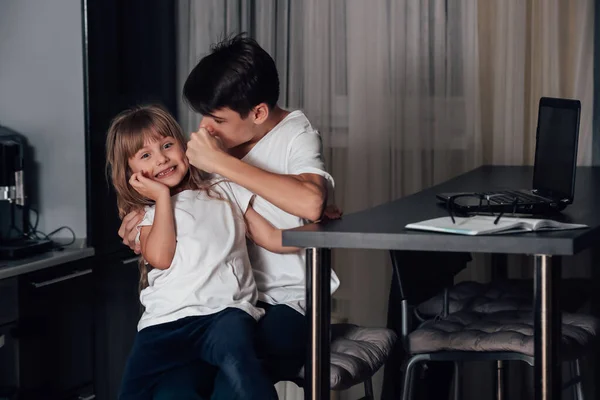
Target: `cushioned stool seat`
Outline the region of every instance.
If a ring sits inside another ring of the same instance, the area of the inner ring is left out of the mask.
[[[390,354],[397,337],[393,331],[385,328],[367,328],[349,324],[333,324],[331,328],[331,376],[330,384],[332,390],[344,390],[370,379],[386,361]],[[304,379],[304,367],[300,373],[300,377]]]
[[[534,337],[533,314],[529,311],[505,311],[490,313],[480,313],[468,311],[460,311],[442,319],[427,321],[408,335],[409,347],[412,354],[432,353],[443,351],[500,352],[514,352],[523,354],[533,357],[534,351]],[[586,315],[562,313],[562,332],[561,355],[566,360],[579,358],[585,351],[589,351],[589,346],[595,341],[600,324],[599,319]]]
[[[503,311],[524,311],[531,310],[533,305],[533,281],[524,280],[504,280],[488,283],[482,283],[469,281],[461,282],[448,289],[448,313],[454,313],[462,310],[489,313]],[[590,297],[590,281],[583,279],[566,279],[561,281],[560,288],[561,310],[575,313]],[[444,305],[444,293],[442,292],[419,305],[416,310],[418,315],[425,319],[442,314]]]

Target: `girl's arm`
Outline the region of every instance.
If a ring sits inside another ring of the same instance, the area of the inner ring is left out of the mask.
[[[282,230],[276,228],[268,221],[254,210],[252,206],[248,206],[245,217],[247,228],[247,236],[256,244],[272,252],[284,254],[287,253],[294,253],[300,251],[300,248],[294,247],[286,247],[282,246]]]
[[[176,234],[173,210],[169,192],[165,192],[165,194],[158,197],[155,203],[155,214],[152,226],[143,226],[140,233],[141,252],[144,258],[149,264],[158,269],[165,269],[169,268],[174,257],[176,246]]]

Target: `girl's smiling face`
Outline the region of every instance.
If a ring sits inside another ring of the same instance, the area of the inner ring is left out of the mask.
[[[148,137],[144,142],[144,146],[135,153],[127,162],[132,173],[142,172],[148,178],[162,183],[171,188],[177,187],[182,181],[186,175],[189,169],[189,163],[184,149],[178,141],[173,137],[163,137],[159,135],[152,137]]]

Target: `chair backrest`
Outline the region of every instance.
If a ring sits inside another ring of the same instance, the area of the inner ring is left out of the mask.
[[[402,299],[407,299],[412,306],[420,303],[439,293],[445,287],[453,285],[453,277],[462,270],[471,259],[470,255],[465,253],[432,252],[410,251],[402,251],[392,250],[390,253],[394,275],[394,282],[400,290],[400,295]]]
[[[406,344],[407,337],[411,330],[412,307],[429,298],[453,284],[453,277],[464,268],[471,259],[470,255],[466,253],[425,252],[413,251],[403,251],[391,250],[390,254],[393,270],[393,279],[392,283],[398,290],[400,304],[402,316],[400,338],[403,344]]]
[[[405,294],[403,283],[403,272],[400,263],[398,251],[390,251],[391,260],[393,269],[393,284],[395,283],[398,287],[401,305],[401,326],[400,339],[406,351],[408,348],[408,334],[410,333],[411,325],[410,321],[411,319],[411,313],[409,309],[409,304]]]

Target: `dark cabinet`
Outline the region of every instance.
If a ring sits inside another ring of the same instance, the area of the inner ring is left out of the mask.
[[[16,327],[18,316],[18,279],[13,277],[8,279],[0,280],[0,399],[15,399],[18,385],[18,343],[15,337]]]
[[[131,254],[127,254],[120,257],[108,257],[103,259],[97,258],[94,275],[96,304],[95,323],[96,329],[95,352],[96,356],[95,365],[95,392],[98,400],[115,400],[117,396],[126,362],[137,331],[137,323],[141,314],[138,292],[138,258]]]
[[[88,259],[25,275],[19,277],[18,295],[19,301],[19,315],[14,337],[18,342],[19,356],[19,391],[21,399],[56,399],[79,398],[80,394],[89,392],[93,381],[93,300],[92,267]]]
[[[21,400],[116,400],[122,376],[137,330],[137,324],[142,311],[139,301],[138,286],[138,257],[126,249],[119,254],[103,257],[94,257],[0,281],[0,399]]]
[[[13,399],[15,395],[18,384],[18,364],[17,355],[18,353],[16,341],[13,335],[16,327],[15,323],[0,325],[0,399]]]

